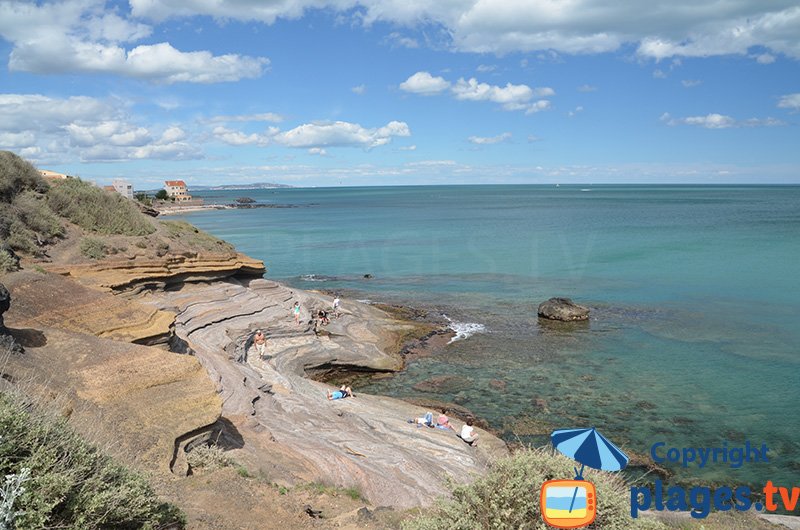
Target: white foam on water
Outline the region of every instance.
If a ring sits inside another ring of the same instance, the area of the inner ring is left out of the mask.
[[[459,322],[451,320],[447,315],[443,315],[444,317],[449,323],[448,327],[455,332],[455,336],[451,338],[448,344],[461,340],[465,340],[477,333],[486,333],[486,328],[484,324],[471,322]]]
[[[327,279],[318,277],[314,274],[308,274],[304,275],[301,275],[300,278],[301,280],[311,282],[323,282],[328,281]]]

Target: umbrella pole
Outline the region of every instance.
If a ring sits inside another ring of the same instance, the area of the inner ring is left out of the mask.
[[[578,489],[577,485],[574,490],[573,494],[569,509],[569,514],[572,511],[576,497]],[[577,468],[575,468],[576,474],[576,480],[582,480],[582,474],[585,466],[583,463],[580,472],[577,471]]]

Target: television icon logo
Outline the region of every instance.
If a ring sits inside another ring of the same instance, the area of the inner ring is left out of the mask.
[[[583,528],[589,525],[595,520],[597,504],[595,486],[590,482],[583,480],[549,480],[542,485],[540,496],[540,507],[542,517],[545,523],[556,528],[567,529]]]

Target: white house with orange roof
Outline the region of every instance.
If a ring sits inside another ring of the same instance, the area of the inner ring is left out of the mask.
[[[188,194],[187,186],[183,180],[169,180],[165,182],[165,190],[168,196],[178,202],[186,202],[192,200],[192,196]]]

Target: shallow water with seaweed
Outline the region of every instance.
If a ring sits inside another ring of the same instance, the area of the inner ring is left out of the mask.
[[[213,192],[221,203],[247,193],[261,203],[294,205],[299,207],[203,212],[184,215],[184,219],[231,242],[242,251],[266,261],[270,276],[303,288],[347,291],[362,299],[409,304],[445,315],[466,334],[436,355],[412,362],[402,374],[373,382],[366,390],[402,397],[423,397],[461,404],[486,419],[507,438],[544,444],[552,427],[594,426],[628,450],[644,454],[659,440],[672,447],[732,447],[745,442],[768,444],[770,463],[746,464],[737,470],[719,462],[703,468],[671,466],[680,481],[796,483],[800,470],[800,415],[796,414],[800,304],[800,187],[592,186],[588,192],[569,186],[452,186],[434,187],[303,189]],[[569,296],[593,309],[589,324],[553,325],[536,319],[536,304],[552,296]]]

